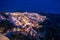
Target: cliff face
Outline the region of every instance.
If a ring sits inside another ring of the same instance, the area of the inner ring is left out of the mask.
[[[46,36],[47,40],[52,40],[52,37],[54,37],[54,40],[59,40],[60,38],[59,39],[60,35],[60,14],[46,14],[48,15],[45,14],[48,19],[48,21],[47,19],[44,23],[46,30]]]
[[[0,35],[0,40],[11,40],[9,38],[1,34]]]

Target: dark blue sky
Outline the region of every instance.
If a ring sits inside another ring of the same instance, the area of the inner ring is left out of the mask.
[[[4,11],[2,12],[6,11],[9,12],[21,10],[30,11],[37,12],[41,12],[54,13],[60,14],[60,0],[0,0],[0,11]]]

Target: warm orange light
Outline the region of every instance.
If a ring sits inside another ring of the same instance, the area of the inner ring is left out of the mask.
[[[28,13],[28,12],[23,12],[23,13],[20,13],[20,12],[15,12],[10,14],[12,16],[10,17],[11,19],[10,20],[13,22],[13,24],[15,24],[15,26],[21,26],[21,28],[18,28],[16,29],[15,27],[13,31],[16,31],[17,30],[17,31],[20,31],[21,33],[29,33],[29,31],[31,31],[30,33],[30,35],[36,36],[36,34],[33,34],[33,31],[35,31],[35,30],[33,30],[33,27],[35,27],[35,28],[39,28],[39,26],[40,26],[38,22],[43,22],[46,19],[46,16],[39,15],[38,13]],[[30,25],[27,27],[26,25]],[[24,28],[23,30],[22,28]],[[32,29],[32,30],[29,29]],[[33,30],[33,31],[32,31]]]

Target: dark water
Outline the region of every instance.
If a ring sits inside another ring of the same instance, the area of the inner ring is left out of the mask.
[[[60,14],[60,0],[0,0],[0,11],[7,12],[5,11],[9,12],[21,10],[28,11],[39,12],[43,12],[46,13],[44,12],[49,13],[53,13]]]

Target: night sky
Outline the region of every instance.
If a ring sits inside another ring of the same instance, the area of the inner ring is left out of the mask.
[[[0,11],[5,12],[10,12],[22,10],[31,12],[31,11],[35,12],[39,12],[50,13],[60,14],[60,0],[0,0]]]

